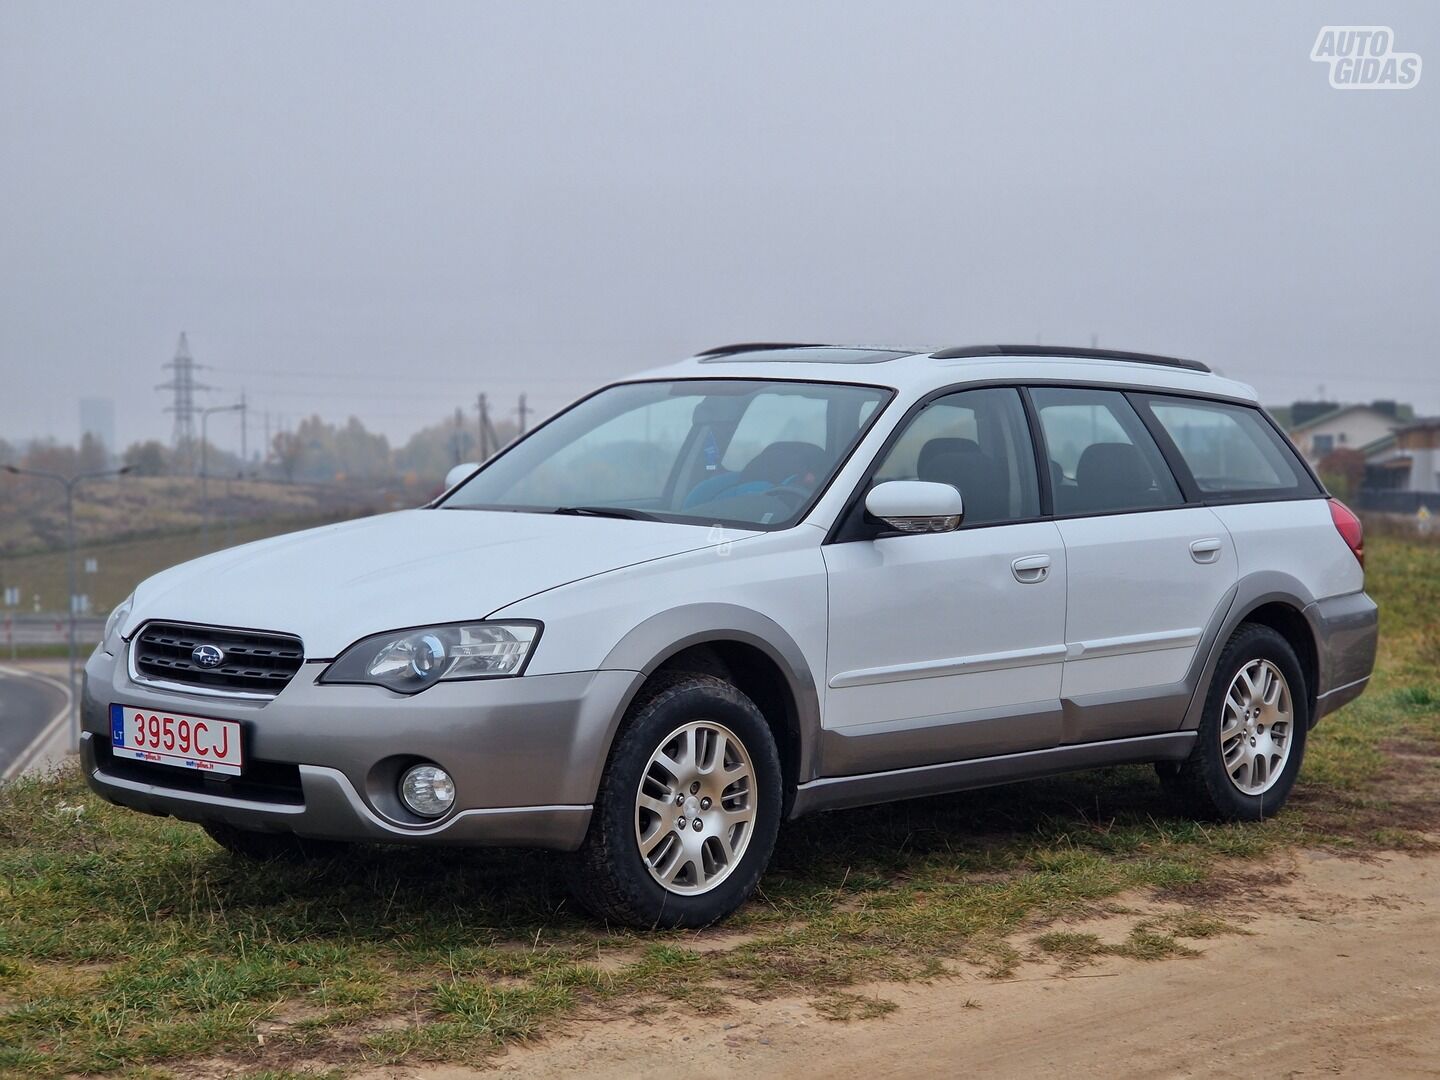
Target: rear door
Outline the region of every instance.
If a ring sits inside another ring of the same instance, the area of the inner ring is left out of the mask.
[[[1067,570],[1066,652],[1061,691],[1065,714],[1063,742],[1082,743],[1175,730],[1189,699],[1184,680],[1207,628],[1237,580],[1237,561],[1230,535],[1214,512],[1188,502],[1159,448],[1123,392],[1094,388],[1035,387],[1029,391],[1043,438],[1057,523],[1065,549]]]
[[[1338,540],[1325,493],[1292,447],[1259,408],[1243,403],[1155,394],[1131,394],[1131,400],[1165,447],[1181,484],[1193,500],[1202,501],[1222,520],[1236,545],[1240,578],[1262,571],[1280,571],[1297,580],[1317,598],[1360,589],[1364,583],[1349,547]]]

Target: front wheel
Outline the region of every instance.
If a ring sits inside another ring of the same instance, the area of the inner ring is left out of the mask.
[[[731,914],[754,890],[773,850],[779,823],[782,777],[775,741],[763,715],[748,697],[718,677],[688,673],[657,678],[632,708],[608,761],[586,838],[570,875],[571,891],[581,905],[601,918],[639,928],[699,928]]]
[[[1218,661],[1192,753],[1180,766],[1160,769],[1162,783],[1197,817],[1233,821],[1255,821],[1272,815],[1282,808],[1301,768],[1309,722],[1309,700],[1304,675],[1292,645],[1275,630],[1261,624],[1243,624],[1229,640]]]

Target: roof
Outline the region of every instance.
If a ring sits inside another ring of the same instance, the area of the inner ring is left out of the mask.
[[[1417,430],[1427,430],[1440,428],[1440,416],[1415,418],[1396,427],[1395,433]]]
[[[1153,354],[1054,346],[986,345],[939,349],[868,345],[822,345],[806,343],[760,342],[716,347],[669,366],[630,376],[626,381],[661,378],[742,378],[860,383],[885,386],[918,394],[972,382],[1065,382],[1182,391],[1256,402],[1255,390],[1245,384],[1213,374],[1201,364]]]
[[[794,362],[830,362],[875,363],[927,351],[934,359],[954,359],[1005,356],[1083,358],[1144,363],[1188,369],[1208,373],[1211,368],[1197,361],[1156,354],[1082,347],[996,344],[945,347],[934,351],[901,347],[752,342],[713,347],[695,355],[702,362],[726,362],[772,360],[788,360]]]
[[[1142,363],[1181,368],[1207,373],[1212,370],[1202,362],[1157,354],[1102,349],[1059,346],[984,345],[952,347],[935,352],[932,356],[942,359],[988,356],[1013,356],[1075,358],[1084,358]]]
[[[1392,432],[1355,449],[1361,454],[1370,455],[1393,446],[1399,442],[1396,433]]]
[[[696,355],[696,360],[701,363],[748,363],[752,362],[833,363],[866,364],[884,362],[914,354],[914,349],[898,349],[863,346],[792,345],[767,343],[723,346]]]

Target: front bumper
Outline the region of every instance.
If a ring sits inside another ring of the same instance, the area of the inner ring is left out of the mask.
[[[440,684],[410,698],[378,687],[321,685],[315,682],[325,665],[308,662],[276,698],[266,702],[157,690],[131,680],[122,659],[97,650],[86,664],[82,708],[81,761],[88,784],[103,798],[122,806],[197,822],[215,821],[245,829],[288,832],[321,839],[437,844],[521,846],[573,850],[583,840],[614,728],[641,675],[626,671],[600,671]],[[241,724],[247,774],[233,780],[115,758],[109,752],[109,704],[237,721]],[[404,768],[423,759],[445,767],[456,782],[456,808],[439,820],[420,819],[400,804],[395,787]]]

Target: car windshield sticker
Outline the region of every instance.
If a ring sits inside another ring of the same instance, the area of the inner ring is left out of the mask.
[[[705,442],[703,448],[704,466],[707,471],[713,471],[717,469],[720,461],[720,451],[713,431],[707,431]]]

